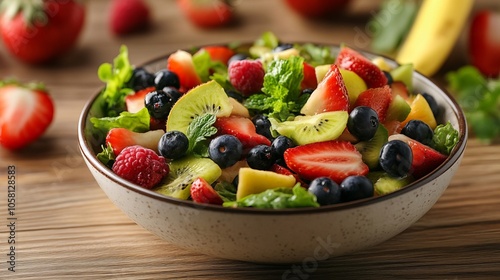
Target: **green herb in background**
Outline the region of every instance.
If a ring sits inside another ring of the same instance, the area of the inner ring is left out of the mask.
[[[448,73],[446,77],[449,89],[457,98],[457,100],[464,111],[469,127],[476,137],[486,143],[489,143],[500,135],[500,80],[488,79],[483,76],[474,66],[464,66],[456,71]]]

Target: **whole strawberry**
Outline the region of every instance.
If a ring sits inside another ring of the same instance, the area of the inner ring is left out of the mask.
[[[134,145],[123,149],[116,159],[111,169],[119,176],[129,181],[150,190],[161,181],[169,172],[169,168],[164,158],[158,155],[152,150],[138,145]]]
[[[43,85],[37,84],[30,84],[24,85],[14,81],[0,81],[0,144],[7,149],[14,150],[22,148],[37,140],[46,130],[52,122],[54,114],[54,103]]]
[[[140,31],[147,29],[150,23],[150,11],[149,7],[145,1],[141,0],[113,0],[111,5],[110,20],[110,27],[112,32],[117,35],[124,35]]]
[[[0,33],[6,47],[12,55],[27,63],[36,64],[48,62],[60,56],[73,48],[84,26],[85,14],[85,6],[78,1],[70,0],[63,1],[53,0],[28,0],[6,0],[0,2]]]

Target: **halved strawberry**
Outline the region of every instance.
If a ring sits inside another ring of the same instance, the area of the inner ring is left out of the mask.
[[[271,145],[271,141],[262,135],[257,134],[255,126],[251,120],[247,118],[235,115],[232,115],[228,117],[219,117],[216,121],[214,125],[218,130],[217,134],[220,135],[225,134],[229,134],[234,136],[238,138],[241,142],[245,151],[257,145],[263,144],[268,146]]]
[[[198,27],[207,28],[212,28],[228,24],[232,20],[233,16],[233,11],[231,6],[228,0],[177,0],[177,4],[186,17],[193,23]]]
[[[317,80],[315,67],[305,62],[303,64],[303,71],[304,77],[301,83],[301,88],[302,90],[307,89],[316,89],[316,88],[318,84]]]
[[[199,203],[211,204],[218,205],[222,205],[223,201],[219,194],[215,191],[213,187],[204,179],[200,177],[195,180],[192,184],[190,190],[190,194],[193,201]]]
[[[319,177],[328,177],[340,184],[346,177],[353,175],[366,175],[369,170],[368,166],[362,161],[362,155],[358,152],[356,148],[352,143],[345,141],[327,141],[325,142],[318,142],[287,149],[284,154],[284,158],[287,165],[290,169],[298,174],[302,178],[308,180],[312,180]]]
[[[108,133],[106,137],[106,144],[111,146],[115,155],[118,155],[125,148],[129,146],[138,145],[156,151],[158,150],[158,143],[161,137],[165,132],[162,130],[153,130],[143,133],[134,132],[124,128],[112,128]]]
[[[349,70],[354,72],[360,76],[365,82],[369,88],[373,88],[380,87],[387,85],[387,78],[384,74],[382,70],[367,58],[360,53],[348,47],[343,46],[340,51],[336,59],[335,64],[339,66],[339,68]]]
[[[16,82],[4,82],[0,81],[0,144],[8,149],[19,149],[33,142],[41,136],[46,130],[52,121],[54,114],[54,105],[52,100],[48,93],[43,86],[37,85],[22,85]]]
[[[360,106],[366,106],[370,107],[376,111],[378,115],[380,122],[384,122],[387,114],[388,109],[392,100],[392,95],[391,90],[388,85],[376,88],[370,88],[360,94],[357,99],[353,107],[354,108]]]
[[[348,93],[343,79],[339,69],[336,65],[332,64],[330,68],[323,79],[318,85],[309,98],[301,110],[301,113],[307,115],[312,115],[329,111],[347,111],[349,107],[349,102]]]
[[[138,91],[133,94],[126,96],[125,100],[126,106],[127,111],[131,113],[136,113],[145,107],[144,98],[148,93],[156,89],[154,88],[156,87],[148,87],[146,88]]]
[[[179,77],[180,85],[180,92],[186,93],[189,90],[202,83],[202,82],[196,71],[192,58],[191,54],[183,50],[179,50],[174,53],[170,55],[167,61],[167,69],[175,73]]]
[[[410,147],[412,151],[413,155],[413,159],[411,168],[413,177],[417,179],[422,177],[426,175],[432,171],[440,165],[446,160],[447,156],[440,153],[434,149],[402,134],[397,134],[390,136],[389,141],[396,139],[406,142]]]
[[[213,45],[215,46],[206,46],[200,49],[200,51],[207,51],[213,61],[218,61],[223,63],[227,65],[229,60],[235,53],[232,49],[226,46],[219,46]]]

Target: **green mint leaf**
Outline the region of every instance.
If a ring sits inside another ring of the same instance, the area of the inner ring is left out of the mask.
[[[216,184],[214,188],[216,192],[220,195],[224,202],[236,201],[236,191],[237,191],[236,187],[232,184],[228,182],[220,182]]]
[[[216,120],[215,114],[211,114],[207,113],[196,117],[193,120],[190,124],[187,131],[187,137],[189,141],[189,145],[188,152],[194,152],[194,154],[204,157],[208,154],[208,146],[207,139],[217,133],[217,129],[213,125]]]
[[[125,109],[125,97],[129,94],[133,93],[132,89],[127,88],[127,83],[132,76],[133,68],[128,59],[128,50],[126,46],[122,45],[118,56],[114,58],[113,67],[111,64],[107,63],[102,64],[98,69],[98,76],[101,81],[106,82],[106,86],[102,93],[104,98],[103,111],[106,112],[106,115],[112,117],[116,116]]]
[[[148,111],[145,107],[139,111],[135,113],[131,113],[127,111],[121,112],[119,116],[113,117],[108,117],[98,118],[94,117],[90,119],[96,129],[100,130],[102,133],[106,134],[110,129],[118,127],[121,128],[125,128],[135,132],[145,132],[149,130],[150,126],[150,116]]]
[[[446,155],[449,155],[451,151],[459,141],[459,133],[452,125],[449,121],[445,124],[440,124],[435,128],[432,143],[432,147],[438,151]]]
[[[102,146],[102,151],[96,155],[97,159],[103,163],[105,165],[111,168],[116,158],[113,150],[111,146],[111,145],[108,144],[106,147]]]
[[[312,207],[319,207],[315,196],[300,186],[298,182],[292,189],[288,188],[279,188],[267,190],[258,194],[253,194],[236,201],[224,202],[223,206],[228,207],[250,207],[268,209],[282,209],[289,208]]]

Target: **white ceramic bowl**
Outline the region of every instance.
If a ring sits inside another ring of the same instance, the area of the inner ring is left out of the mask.
[[[378,244],[391,238],[408,228],[425,214],[436,202],[445,190],[459,166],[465,150],[467,138],[467,128],[465,118],[462,111],[452,97],[421,74],[414,73],[414,86],[417,91],[430,93],[443,109],[443,120],[449,120],[460,133],[460,141],[446,161],[430,174],[391,194],[353,202],[317,208],[276,210],[245,209],[225,208],[217,206],[196,204],[190,201],[183,201],[163,196],[153,191],[144,189],[117,176],[109,169],[96,159],[95,154],[103,139],[97,139],[89,131],[90,123],[88,118],[99,115],[99,109],[92,106],[100,94],[95,95],[85,107],[79,120],[78,137],[81,152],[89,169],[99,185],[113,203],[135,222],[168,242],[185,249],[222,258],[263,263],[284,263],[317,261],[354,252]],[[166,57],[162,57],[144,65],[152,71],[158,70],[165,65]],[[387,60],[389,64],[396,65],[393,61]],[[338,51],[338,47],[332,47],[334,51]],[[374,56],[365,52],[370,57]]]

